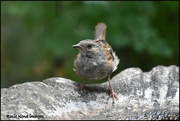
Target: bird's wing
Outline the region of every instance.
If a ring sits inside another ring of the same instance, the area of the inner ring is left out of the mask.
[[[102,22],[101,22],[97,24],[95,28],[95,41],[102,47],[103,47],[106,52],[107,56],[107,60],[109,61],[113,59],[114,59],[113,56],[113,51],[110,45],[106,42],[105,38],[106,34],[106,30],[107,26]]]
[[[116,70],[117,69],[117,65],[118,65],[120,60],[118,58],[110,45],[107,43],[106,38],[106,30],[107,26],[102,22],[101,22],[97,24],[95,28],[95,42],[97,42],[106,52],[106,56],[107,54],[106,58],[107,62],[110,66],[112,63],[114,67],[112,71],[112,72]]]

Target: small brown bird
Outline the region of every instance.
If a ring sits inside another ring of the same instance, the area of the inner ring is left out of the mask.
[[[112,49],[111,47],[106,41],[105,34],[106,36],[106,27],[107,27],[104,23],[100,22],[102,23],[98,23],[95,28],[95,39],[93,40],[88,39],[80,41],[79,43],[72,46],[73,48],[77,48],[79,51],[79,52],[74,62],[74,69],[78,75],[79,75],[84,79],[83,82],[80,87],[81,90],[84,89],[84,80],[95,80],[102,79],[107,77],[109,83],[111,95],[114,101],[114,98],[117,98],[112,87],[110,80],[110,74],[116,70],[120,60],[118,58],[115,53]]]

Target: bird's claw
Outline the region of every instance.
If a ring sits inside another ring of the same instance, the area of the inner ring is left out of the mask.
[[[118,99],[116,95],[117,94],[112,93],[110,94],[113,99],[114,101],[114,99]]]
[[[81,84],[79,88],[79,91],[81,91],[85,90],[84,85],[85,84]]]

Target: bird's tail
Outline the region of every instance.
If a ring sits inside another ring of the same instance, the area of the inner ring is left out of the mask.
[[[106,24],[105,24],[102,22],[101,22],[97,24],[95,28],[95,39],[101,39],[105,40],[106,38],[106,28],[107,28]]]

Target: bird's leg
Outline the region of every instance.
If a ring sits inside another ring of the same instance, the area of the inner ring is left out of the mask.
[[[113,98],[113,102],[115,97],[117,100],[117,96],[115,94],[110,81],[110,74],[108,77],[108,81],[109,83],[111,96]]]

